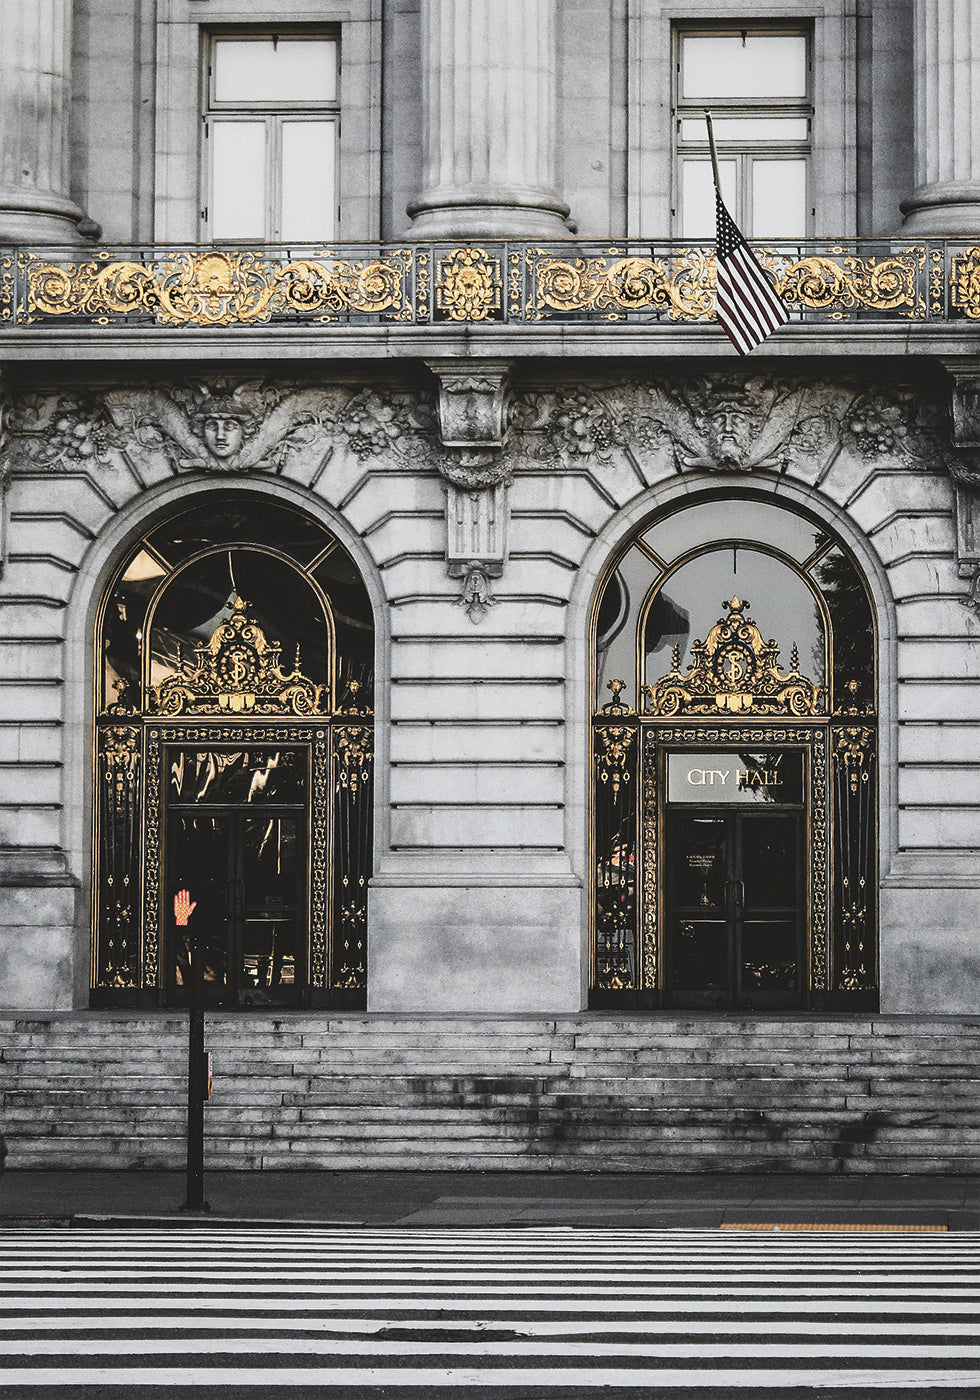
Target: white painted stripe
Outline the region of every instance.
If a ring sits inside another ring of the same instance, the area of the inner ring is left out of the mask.
[[[758,1322],[739,1313],[737,1317],[706,1320],[693,1317],[677,1320],[632,1321],[618,1318],[601,1324],[601,1335],[649,1334],[653,1325],[660,1336],[670,1335],[796,1334],[803,1328],[809,1336],[829,1335],[839,1342],[844,1338],[870,1336],[903,1340],[909,1336],[966,1338],[969,1330],[980,1338],[980,1317],[972,1330],[965,1321],[927,1322],[904,1313],[890,1321],[856,1322],[850,1319],[824,1322],[812,1316],[786,1321],[768,1315]],[[559,1322],[515,1315],[499,1322],[483,1319],[446,1321],[437,1316],[388,1317],[381,1311],[369,1316],[276,1318],[278,1337],[309,1332],[374,1334],[396,1325],[401,1330],[415,1329],[429,1333],[438,1330],[458,1332],[464,1326],[481,1332],[491,1339],[496,1331],[518,1332],[530,1336],[583,1336],[599,1325],[590,1309],[588,1315]],[[165,1331],[170,1335],[182,1329],[193,1331],[210,1330],[211,1336],[226,1331],[253,1331],[256,1318],[224,1315],[197,1317],[190,1313],[118,1315],[101,1313],[97,1316],[71,1315],[0,1319],[0,1332],[35,1334],[42,1331],[58,1331],[70,1338],[74,1331],[98,1331],[108,1336],[129,1330]]]
[[[133,1355],[252,1354],[259,1357],[278,1355],[373,1355],[380,1361],[393,1356],[495,1357],[504,1356],[633,1357],[678,1359],[696,1353],[699,1358],[757,1359],[764,1362],[788,1359],[841,1359],[841,1345],[794,1342],[784,1344],[710,1343],[692,1339],[691,1343],[575,1341],[551,1342],[539,1340],[497,1341],[485,1336],[471,1341],[390,1340],[376,1336],[361,1338],[294,1338],[258,1334],[247,1339],[200,1338],[150,1339],[73,1339],[69,1342],[26,1338],[19,1342],[0,1340],[0,1356],[104,1356],[109,1349],[114,1356]],[[915,1360],[980,1360],[980,1345],[890,1345],[862,1343],[848,1347],[847,1356],[858,1361],[884,1358],[896,1364]]]
[[[203,1238],[232,1245],[238,1240],[272,1245],[356,1240],[383,1243],[393,1238],[419,1242],[506,1244],[521,1247],[536,1242],[562,1248],[586,1245],[605,1246],[610,1239],[641,1246],[652,1240],[665,1246],[713,1245],[725,1250],[744,1243],[764,1248],[769,1243],[793,1247],[798,1244],[827,1249],[850,1242],[858,1247],[865,1243],[891,1248],[951,1247],[959,1243],[976,1247],[980,1231],[935,1235],[847,1235],[843,1238],[822,1233],[772,1237],[762,1242],[755,1230],[720,1232],[711,1226],[688,1229],[628,1227],[593,1228],[581,1226],[537,1225],[495,1227],[432,1227],[291,1226],[280,1228],[237,1226],[230,1220],[218,1226],[181,1220],[170,1226],[129,1226],[32,1229],[27,1227],[0,1228],[0,1237],[12,1242],[46,1239],[56,1243],[99,1241],[137,1244],[148,1239],[192,1242]],[[806,1214],[790,1203],[780,1212],[788,1216]],[[521,1202],[520,1209],[533,1208],[533,1202]],[[687,1202],[683,1208],[697,1209],[697,1203]],[[649,1209],[657,1209],[657,1202],[651,1202]],[[611,1210],[615,1203],[605,1203]]]
[[[316,1386],[341,1389],[359,1386],[533,1386],[541,1388],[600,1387],[666,1388],[731,1385],[731,1378],[720,1369],[607,1368],[591,1371],[575,1368],[356,1368],[191,1368],[187,1367],[143,1368],[14,1368],[5,1370],[3,1378],[7,1387],[23,1386],[78,1387],[86,1386],[171,1387],[186,1386],[267,1387],[271,1394],[286,1386]],[[934,1388],[975,1390],[980,1381],[980,1371],[952,1375],[946,1370],[841,1369],[820,1371],[817,1388],[916,1389]],[[739,1371],[736,1378],[740,1389],[815,1386],[813,1370],[756,1369]]]
[[[672,1253],[687,1260],[727,1256],[738,1260],[749,1254],[768,1257],[775,1253],[824,1255],[845,1250],[852,1254],[878,1253],[914,1257],[924,1254],[976,1253],[980,1248],[980,1234],[968,1233],[918,1235],[850,1232],[770,1231],[702,1231],[693,1238],[678,1238],[682,1232],[637,1228],[618,1236],[612,1228],[593,1239],[582,1238],[583,1230],[562,1238],[556,1231],[540,1237],[539,1232],[483,1231],[473,1228],[450,1235],[426,1229],[412,1232],[395,1226],[377,1235],[356,1228],[323,1238],[311,1232],[285,1231],[266,1239],[239,1228],[207,1229],[177,1225],[156,1231],[107,1233],[77,1228],[40,1237],[21,1229],[0,1234],[4,1252],[28,1254],[39,1248],[55,1253],[141,1253],[149,1247],[167,1253],[185,1253],[205,1243],[227,1253],[334,1253],[367,1248],[390,1252],[485,1253],[617,1257],[625,1251],[635,1258]]]
[[[843,1293],[828,1297],[818,1295],[802,1304],[797,1289],[791,1298],[774,1295],[764,1298],[734,1299],[727,1293],[719,1299],[703,1296],[699,1290],[689,1290],[686,1295],[632,1297],[626,1292],[608,1298],[586,1296],[589,1314],[654,1313],[736,1314],[739,1318],[754,1311],[765,1316],[775,1313],[841,1312]],[[461,1298],[455,1292],[423,1298],[414,1292],[382,1296],[374,1290],[379,1312],[419,1311],[462,1312],[562,1312],[582,1314],[583,1301],[551,1297],[509,1298],[499,1297]],[[919,1300],[902,1294],[899,1298],[880,1297],[870,1284],[847,1295],[859,1298],[864,1306],[857,1308],[848,1301],[848,1313],[910,1315],[931,1314],[976,1316],[975,1302],[938,1297],[931,1291]],[[60,1293],[17,1298],[0,1297],[0,1308],[8,1312],[39,1308],[75,1314],[84,1306],[93,1311],[91,1325],[98,1325],[106,1300],[95,1294],[69,1305]],[[352,1299],[325,1294],[321,1297],[267,1296],[264,1301],[278,1311],[303,1314],[343,1311],[350,1308]],[[258,1297],[254,1295],[242,1297],[191,1296],[185,1305],[203,1315],[214,1309],[254,1313]],[[148,1301],[167,1302],[173,1293],[165,1289],[158,1299],[148,1299],[125,1289],[131,1295],[133,1308],[149,1320]],[[119,1299],[112,1299],[113,1305],[119,1308]]]
[[[652,1297],[724,1297],[731,1302],[771,1295],[764,1281],[746,1287],[733,1283],[718,1288],[716,1281],[686,1285],[672,1282],[636,1287],[631,1279],[617,1286],[563,1283],[553,1290],[542,1284],[484,1284],[463,1278],[432,1283],[381,1273],[371,1282],[346,1280],[342,1274],[332,1281],[335,1287],[307,1282],[293,1293],[303,1293],[308,1301],[340,1290],[348,1297],[365,1295],[386,1301],[390,1287],[408,1285],[412,1296],[418,1299],[446,1296],[446,1284],[465,1285],[468,1296],[481,1302],[486,1297],[525,1299],[558,1291],[564,1298],[620,1298],[625,1301]],[[100,1283],[97,1289],[88,1284],[48,1279],[42,1284],[24,1283],[15,1290],[6,1290],[6,1300],[20,1299],[23,1307],[44,1290],[56,1286],[61,1296],[81,1294],[93,1297],[115,1297],[119,1294],[142,1300],[175,1296],[204,1297],[199,1283],[185,1284],[177,1281],[145,1286],[137,1276],[125,1283]],[[881,1285],[872,1279],[859,1287],[839,1285],[829,1281],[819,1286],[804,1286],[794,1282],[792,1292],[797,1299],[838,1298],[867,1298],[871,1292],[876,1299],[903,1298],[934,1298],[940,1293],[952,1299],[980,1299],[980,1288],[917,1288],[912,1282],[901,1286]],[[222,1281],[222,1292],[227,1299],[242,1295],[270,1294],[258,1278],[238,1286]]]
[[[531,1280],[542,1285],[558,1282],[563,1287],[572,1280],[621,1287],[626,1276],[630,1288],[649,1285],[668,1286],[702,1276],[699,1269],[577,1269],[528,1266],[522,1269],[499,1267],[495,1260],[469,1269],[420,1263],[411,1268],[382,1269],[357,1261],[331,1268],[285,1269],[272,1267],[244,1268],[216,1263],[198,1267],[182,1265],[167,1270],[154,1267],[90,1269],[67,1262],[50,1268],[5,1270],[0,1273],[0,1282],[7,1286],[62,1280],[97,1282],[109,1288],[116,1286],[120,1278],[133,1277],[142,1285],[216,1280],[233,1287],[239,1280],[270,1285],[300,1281],[310,1284],[425,1280],[435,1286],[474,1281],[507,1284]],[[711,1278],[717,1285],[729,1281],[747,1286],[792,1283],[802,1277],[828,1287],[854,1279],[854,1271],[828,1267],[823,1273],[803,1267],[791,1270],[757,1272],[745,1270],[711,1269]],[[980,1285],[980,1270],[970,1268],[953,1277],[948,1269],[921,1269],[914,1272],[875,1270],[875,1283],[902,1284],[944,1283],[962,1292],[961,1285]]]

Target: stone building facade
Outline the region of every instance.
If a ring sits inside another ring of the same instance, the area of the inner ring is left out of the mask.
[[[626,1054],[699,1024],[751,1045],[774,1026],[787,1036],[920,1035],[950,1064],[980,1017],[980,116],[969,96],[980,75],[980,34],[968,0],[792,0],[723,6],[703,0],[361,0],[238,5],[221,0],[0,0],[0,368],[3,514],[0,589],[0,1005],[57,1035],[102,1016],[119,1039],[186,1003],[195,947],[216,1015],[333,1017],[332,1033],[385,1034],[435,1014],[447,1035],[519,1015],[578,1029],[613,1024]],[[709,165],[701,112],[713,108],[724,196],[790,309],[790,325],[742,359],[715,323]],[[956,1170],[976,1156],[975,1103],[961,1137]],[[801,1080],[790,1108],[801,1118],[819,1096]],[[949,1088],[939,1069],[922,1092],[936,1102]]]

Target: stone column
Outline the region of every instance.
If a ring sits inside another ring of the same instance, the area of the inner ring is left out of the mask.
[[[972,0],[914,0],[914,57],[915,61],[916,189],[900,207],[907,218],[902,233],[976,236],[980,231],[980,7]]]
[[[71,56],[72,0],[0,0],[0,243],[76,243],[82,212],[69,198],[69,119],[71,95]]]
[[[482,238],[558,238],[570,236],[564,220],[570,210],[556,193],[556,56],[555,23],[556,0],[421,0],[423,103],[423,191],[408,207],[416,237],[437,239]]]

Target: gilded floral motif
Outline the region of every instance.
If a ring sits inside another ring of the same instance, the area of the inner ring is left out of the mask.
[[[436,293],[436,308],[453,321],[481,321],[495,318],[502,308],[502,272],[499,258],[480,248],[458,247],[448,255],[438,258],[435,287]]]
[[[348,313],[382,314],[395,319],[412,318],[405,292],[406,275],[413,259],[410,250],[392,250],[387,259],[349,260],[331,255],[277,263],[257,252],[174,252],[155,261],[139,262],[102,255],[82,264],[57,264],[28,253],[21,256],[20,269],[26,281],[25,306],[29,320],[42,316],[88,316],[97,322],[136,312],[151,317],[159,324],[177,326],[221,326],[266,322],[276,313],[309,312],[326,321]]]

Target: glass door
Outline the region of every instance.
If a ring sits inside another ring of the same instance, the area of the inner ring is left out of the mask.
[[[668,862],[667,901],[667,981],[671,1006],[683,1008],[762,1010],[799,1007],[802,994],[802,870],[799,814],[772,815],[699,809],[689,813],[669,812],[666,827]]]
[[[167,1003],[185,1005],[189,997],[190,949],[198,945],[202,951],[206,1002],[212,1005],[247,1007],[300,1004],[306,987],[308,852],[308,810],[295,799],[306,796],[308,755],[304,749],[245,748],[201,751],[176,747],[168,751],[169,798],[167,816],[165,925],[171,930],[167,972]]]
[[[665,824],[665,961],[667,1004],[685,1009],[794,1009],[804,1004],[804,922],[803,757],[797,750],[772,753],[671,753],[668,758]]]

